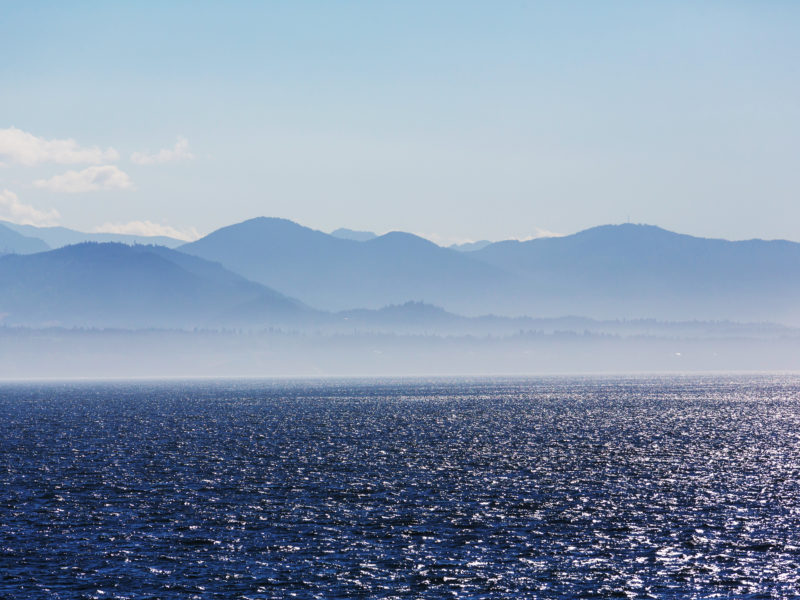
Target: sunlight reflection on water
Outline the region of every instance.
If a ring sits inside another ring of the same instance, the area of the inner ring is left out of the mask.
[[[653,379],[593,379],[283,382],[204,382],[5,385],[0,388],[0,593],[3,597],[112,598],[320,597],[461,597],[784,597],[800,591],[800,380],[793,378],[661,378]]]

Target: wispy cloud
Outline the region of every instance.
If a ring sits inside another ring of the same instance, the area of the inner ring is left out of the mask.
[[[168,225],[146,221],[133,221],[125,223],[114,223],[108,222],[94,229],[94,233],[109,233],[124,234],[144,236],[164,236],[182,240],[192,241],[201,237],[195,228],[178,229]]]
[[[534,228],[534,233],[528,236],[518,239],[518,241],[529,241],[535,239],[543,238],[562,237],[566,236],[568,234],[554,232],[547,230],[543,229],[536,227],[538,228]]]
[[[54,176],[48,179],[34,180],[35,187],[63,193],[81,193],[102,190],[127,189],[132,187],[133,183],[128,175],[117,167],[110,165],[89,167],[80,171],[68,171],[63,174]]]
[[[416,232],[415,235],[429,240],[440,246],[447,247],[454,244],[458,244],[473,243],[479,240],[470,237],[442,235],[435,233],[422,233]],[[535,227],[532,234],[521,237],[516,237],[510,236],[507,238],[503,238],[503,240],[529,241],[534,239],[554,237],[562,237],[568,234],[554,232],[540,228]]]
[[[41,163],[52,162],[60,164],[78,164],[82,163],[93,164],[105,163],[119,158],[119,153],[113,148],[102,149],[98,147],[81,147],[74,139],[47,139],[39,137],[14,127],[0,129],[0,156],[6,158],[12,162],[27,166],[33,166]]]
[[[164,163],[182,160],[189,160],[195,157],[189,150],[189,145],[187,140],[180,136],[172,148],[161,149],[157,153],[135,152],[131,155],[131,161],[137,164],[142,165],[162,164]]]
[[[59,211],[55,210],[42,211],[20,201],[17,195],[9,190],[0,191],[0,218],[19,224],[28,225],[43,226],[56,225],[60,217]]]

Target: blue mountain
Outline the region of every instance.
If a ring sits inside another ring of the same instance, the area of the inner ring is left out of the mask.
[[[304,227],[285,219],[257,218],[220,229],[199,240],[180,247],[180,251],[214,261],[249,279],[269,286],[318,308],[329,310],[342,310],[354,308],[376,308],[413,300],[426,300],[458,311],[473,306],[472,298],[490,299],[493,290],[510,283],[503,270],[474,259],[467,254],[444,248],[412,234],[393,232],[365,241],[345,239]]]
[[[128,244],[141,244],[145,245],[156,244],[170,248],[174,248],[186,242],[166,236],[143,236],[127,234],[103,233],[87,233],[59,226],[43,227],[28,225],[21,225],[0,220],[0,224],[28,237],[37,238],[45,242],[49,248],[55,248],[87,242],[116,242]]]
[[[314,312],[298,302],[262,285],[248,281],[216,264],[158,246],[130,246],[114,243],[84,243],[30,255],[10,255],[0,258],[0,314],[5,324],[123,327],[186,327],[226,325],[230,314],[236,314],[238,307],[259,306],[260,325],[282,324],[305,318]]]
[[[474,258],[513,274],[517,281],[516,292],[505,295],[500,310],[544,316],[578,314],[600,318],[621,318],[656,317],[675,320],[702,319],[770,320],[791,323],[800,323],[800,244],[792,242],[755,240],[739,241],[700,238],[674,233],[655,226],[625,224],[595,227],[566,237],[535,239],[527,242],[507,241],[492,244],[471,254]]]
[[[48,250],[50,246],[40,239],[23,235],[15,230],[0,223],[0,255],[11,254],[29,254]]]
[[[361,231],[344,228],[340,228],[331,232],[332,236],[343,239],[347,239],[357,241],[367,241],[378,237],[375,233],[368,231]]]
[[[463,252],[470,252],[474,251],[479,250],[486,247],[493,242],[486,240],[480,240],[473,242],[467,242],[459,244],[452,244],[448,247],[451,249]]]
[[[447,249],[408,233],[395,232],[364,241],[344,239],[279,219],[258,218],[221,229],[176,251],[158,246],[86,243],[25,255],[20,253],[44,250],[44,243],[0,226],[0,245],[16,253],[0,257],[0,322],[8,324],[129,327],[256,327],[269,326],[359,328],[382,330],[492,332],[498,322],[468,323],[452,314],[550,318],[574,315],[606,320],[653,318],[672,321],[769,321],[800,326],[800,243],[756,240],[734,242],[681,235],[657,227],[631,224],[597,227],[565,237],[499,242],[468,253]],[[539,328],[539,324],[504,321],[502,330]],[[324,311],[352,311],[333,315]]]
[[[342,239],[280,219],[259,218],[220,229],[202,239],[181,247],[182,251],[221,263],[228,269],[322,309],[339,310],[380,307],[420,300],[460,314],[553,317],[574,314],[600,319],[653,318],[668,320],[711,320],[776,321],[800,325],[800,244],[783,241],[731,241],[691,237],[652,226],[630,224],[601,226],[563,237],[499,242],[466,253],[444,248],[411,234],[394,232],[365,241]]]

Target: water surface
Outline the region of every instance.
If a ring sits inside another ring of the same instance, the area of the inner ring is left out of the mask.
[[[0,598],[407,598],[411,597],[646,598],[784,598],[800,592],[800,379],[788,377],[732,378],[726,377],[635,379],[453,380],[4,384],[0,386]]]

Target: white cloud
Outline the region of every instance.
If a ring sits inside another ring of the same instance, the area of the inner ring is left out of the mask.
[[[141,165],[161,164],[174,161],[194,159],[194,155],[189,150],[189,145],[187,140],[180,136],[172,148],[162,149],[154,154],[135,152],[131,155],[132,162]]]
[[[94,233],[112,233],[145,236],[165,236],[182,240],[191,241],[198,239],[200,235],[194,227],[180,230],[170,226],[145,220],[146,221],[133,221],[125,223],[114,223],[108,222],[94,229]]]
[[[34,187],[42,188],[57,192],[70,193],[82,193],[91,191],[121,189],[131,188],[133,184],[129,176],[117,167],[110,165],[89,167],[80,171],[68,171],[63,174],[54,176],[49,179],[34,180]]]
[[[441,235],[434,233],[414,233],[418,236],[429,240],[440,246],[447,247],[454,244],[460,244],[471,243],[480,241],[473,238],[460,236]],[[506,238],[502,238],[502,241],[508,240],[525,241],[529,241],[534,239],[556,237],[562,237],[568,234],[552,232],[535,226],[533,234],[522,237],[514,237],[510,236]]]
[[[554,232],[536,227],[534,232],[532,235],[521,238],[519,238],[519,241],[529,241],[535,239],[543,238],[562,237],[566,236],[568,234]]]
[[[12,162],[28,166],[33,166],[41,163],[52,162],[63,164],[77,164],[81,163],[96,164],[112,161],[119,158],[119,153],[113,148],[102,149],[98,147],[81,147],[74,139],[56,139],[48,140],[10,126],[10,128],[0,129],[0,156],[8,158]]]
[[[19,200],[17,195],[9,190],[0,191],[0,218],[19,224],[27,225],[42,226],[56,225],[60,216],[57,210],[42,211],[23,203]]]

